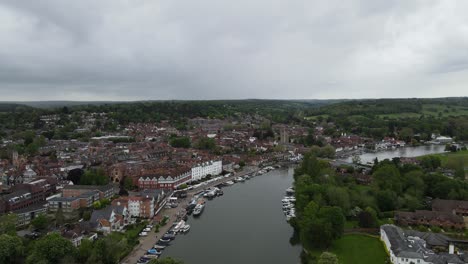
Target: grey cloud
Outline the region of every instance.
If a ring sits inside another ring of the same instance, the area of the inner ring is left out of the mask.
[[[466,50],[468,43],[468,19],[463,12],[468,6],[466,1],[419,1],[355,0],[351,1],[259,0],[220,1],[214,0],[191,1],[187,0],[135,0],[67,1],[51,0],[37,1],[3,0],[0,4],[0,91],[4,100],[36,100],[40,99],[95,100],[256,98],[338,98],[459,96],[468,95],[461,84],[468,81]]]

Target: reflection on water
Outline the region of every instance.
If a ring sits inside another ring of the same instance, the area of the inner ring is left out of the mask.
[[[422,146],[412,147],[396,148],[398,149],[380,151],[375,153],[366,153],[359,155],[363,164],[370,162],[373,162],[376,157],[377,157],[379,161],[386,159],[391,159],[395,157],[415,157],[430,154],[440,153],[444,152],[445,145],[426,145]],[[352,157],[345,159],[347,162],[352,162]]]
[[[300,245],[293,246],[289,243],[294,231],[286,221],[282,211],[281,200],[285,193],[285,189],[292,185],[293,179],[293,169],[273,171],[264,175],[255,177],[243,183],[239,183],[223,189],[224,195],[207,202],[206,208],[199,218],[194,218],[190,216],[188,222],[192,227],[187,235],[178,235],[170,247],[166,248],[163,255],[181,259],[187,264],[221,263],[226,264],[256,264],[260,263],[279,264],[291,264],[300,263],[299,257],[302,249]]]

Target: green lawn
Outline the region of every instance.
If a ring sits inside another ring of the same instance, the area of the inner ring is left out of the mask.
[[[464,167],[468,166],[468,150],[464,150],[466,151],[450,152],[439,154],[432,154],[430,155],[435,155],[440,157],[441,159],[441,163],[442,167],[446,168],[455,169],[460,165],[460,162]]]
[[[389,263],[388,256],[383,244],[378,237],[374,237],[366,235],[354,234],[348,234],[335,241],[329,251],[337,255],[340,262],[340,264],[382,264]],[[321,252],[314,250],[311,254],[317,257],[320,256]]]
[[[383,244],[379,238],[363,235],[345,235],[340,239],[334,242],[331,251],[337,255],[340,261],[340,264],[352,264],[356,263],[365,264],[383,264],[387,262],[388,257]]]

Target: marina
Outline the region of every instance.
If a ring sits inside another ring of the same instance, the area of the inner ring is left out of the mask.
[[[190,223],[190,232],[183,235],[177,235],[176,239],[170,243],[170,246],[164,248],[163,256],[180,259],[189,264],[207,263],[207,259],[216,259],[220,262],[229,264],[240,263],[258,263],[259,258],[264,259],[266,263],[299,263],[299,257],[301,250],[301,246],[293,246],[288,242],[293,233],[292,229],[284,219],[283,211],[277,202],[283,199],[286,190],[293,182],[293,170],[280,169],[269,172],[265,171],[254,176],[247,182],[230,185],[223,187],[224,196],[206,202],[202,213],[196,217],[192,216],[188,218],[187,223]],[[204,192],[196,195],[204,197]],[[279,247],[283,249],[280,251],[274,249]]]

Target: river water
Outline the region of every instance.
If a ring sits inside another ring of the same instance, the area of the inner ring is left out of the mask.
[[[224,195],[213,200],[207,201],[205,209],[200,217],[196,218],[190,215],[187,223],[191,225],[191,230],[186,234],[178,235],[168,248],[164,250],[163,257],[171,257],[183,260],[185,264],[203,264],[212,263],[235,264],[256,264],[260,263],[279,264],[291,264],[300,263],[299,257],[302,250],[301,246],[293,246],[289,243],[293,230],[286,221],[282,209],[281,201],[287,188],[293,184],[293,168],[276,170],[253,178],[243,183],[237,183],[231,186],[223,188]]]
[[[391,159],[395,157],[414,157],[431,154],[439,153],[443,153],[445,149],[445,145],[428,145],[413,147],[406,147],[380,151],[373,153],[366,153],[359,155],[361,159],[361,163],[365,164],[369,162],[373,163],[374,159],[377,157],[379,161],[386,159]],[[352,162],[352,157],[349,157],[343,160],[347,162]]]

